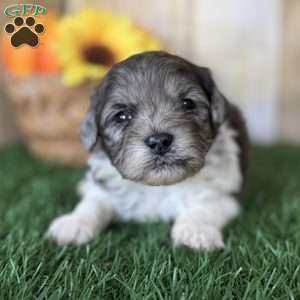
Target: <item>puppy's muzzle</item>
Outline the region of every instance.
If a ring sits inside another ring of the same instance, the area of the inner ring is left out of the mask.
[[[151,150],[151,151],[153,154],[162,156],[168,152],[169,152],[170,149],[174,139],[173,135],[172,135],[168,133],[157,133],[152,135],[151,135],[145,139],[145,143]]]

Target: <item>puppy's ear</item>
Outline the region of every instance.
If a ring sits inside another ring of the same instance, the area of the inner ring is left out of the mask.
[[[213,79],[211,72],[208,68],[201,67],[197,67],[197,73],[201,86],[204,90],[210,102],[211,106],[211,120],[213,128],[216,131],[223,124],[227,117],[228,109],[229,104],[227,100],[218,89]]]
[[[91,96],[90,106],[88,111],[81,125],[80,132],[80,138],[82,143],[88,151],[92,151],[97,143],[100,136],[99,131],[97,119],[99,115],[104,102],[106,86],[106,79],[103,79],[99,86],[95,88],[94,92]]]
[[[98,135],[98,131],[95,119],[95,115],[93,111],[89,110],[83,121],[81,125],[80,132],[80,138],[82,143],[88,151],[92,151],[97,142]]]

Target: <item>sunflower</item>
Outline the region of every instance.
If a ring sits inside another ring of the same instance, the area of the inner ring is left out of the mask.
[[[157,50],[161,48],[159,41],[152,37],[144,31],[137,27],[126,17],[115,16],[107,11],[91,9],[84,9],[73,15],[63,17],[58,23],[57,32],[58,30],[58,37],[56,43],[57,54],[61,62],[63,69],[63,79],[65,84],[70,86],[79,84],[87,80],[99,79],[104,76],[110,67],[115,63],[137,53],[150,50]]]

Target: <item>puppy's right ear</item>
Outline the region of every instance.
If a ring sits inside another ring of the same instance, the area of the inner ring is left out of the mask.
[[[98,138],[98,130],[95,119],[95,115],[93,111],[89,110],[83,121],[81,125],[80,132],[80,138],[82,143],[88,151],[92,151],[97,142]]]
[[[92,151],[96,145],[100,137],[98,124],[97,119],[99,115],[104,102],[105,93],[106,87],[106,79],[103,79],[99,86],[95,89],[92,95],[89,109],[81,125],[80,132],[80,138],[82,143],[88,151]]]

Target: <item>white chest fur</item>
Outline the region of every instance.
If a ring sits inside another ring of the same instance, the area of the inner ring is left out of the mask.
[[[178,214],[184,210],[203,206],[204,204],[213,199],[239,191],[242,183],[242,178],[239,166],[239,149],[234,139],[236,133],[225,124],[220,129],[219,133],[206,158],[206,162],[203,168],[198,174],[175,185],[154,187],[148,186],[123,179],[118,172],[111,164],[109,160],[99,155],[92,155],[89,161],[90,171],[80,185],[79,190],[82,195],[85,196],[92,193],[110,202],[113,207],[117,217],[123,221],[132,220],[139,221],[156,220],[161,219],[165,221],[169,221],[175,218]]]

